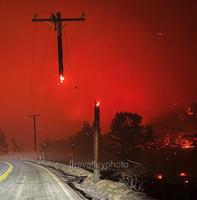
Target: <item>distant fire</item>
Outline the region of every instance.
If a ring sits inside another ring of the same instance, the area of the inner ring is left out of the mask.
[[[182,148],[185,149],[189,149],[193,148],[193,146],[187,145],[183,145]]]
[[[187,112],[188,116],[193,116],[194,114],[194,113],[191,108],[192,107],[188,107],[188,111]]]
[[[157,176],[156,174],[156,179],[162,180],[163,178],[162,174],[158,174]]]
[[[176,123],[172,126],[166,127],[164,135],[162,132],[163,136],[147,142],[145,148],[148,149],[152,149],[173,148],[177,148],[185,150],[190,150],[197,147],[197,134],[196,130],[197,116],[197,105],[196,103],[196,107],[192,105],[182,109],[182,111],[175,113]]]
[[[180,172],[179,176],[182,177],[186,177],[188,175],[184,172]]]
[[[164,138],[160,140],[159,144],[160,148],[176,148],[187,149],[191,149],[195,147],[196,141],[197,140],[195,136],[189,135],[184,136],[180,135],[177,137],[173,137],[168,134],[164,136]]]
[[[188,139],[181,139],[180,144],[181,148],[184,149],[190,149],[194,147],[193,145],[193,141],[192,141]]]
[[[193,107],[189,106],[185,109],[186,110],[178,115],[180,116],[178,116],[181,121],[186,121],[184,120],[193,119],[191,118],[195,117],[195,113],[192,108]]]

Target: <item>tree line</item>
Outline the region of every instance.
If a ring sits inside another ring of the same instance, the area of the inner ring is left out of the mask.
[[[109,132],[101,134],[100,141],[100,159],[103,161],[110,160],[114,160],[119,161],[133,158],[133,154],[136,150],[149,144],[153,144],[155,141],[155,135],[154,137],[152,126],[143,124],[143,120],[142,116],[137,113],[129,112],[126,111],[124,112],[121,111],[116,113],[111,122]],[[80,130],[75,134],[71,136],[66,140],[46,141],[42,144],[41,151],[45,151],[45,158],[50,160],[63,161],[75,160],[78,161],[87,161],[89,162],[93,160],[94,129],[92,125],[88,122],[84,122]]]
[[[1,130],[0,131],[0,154],[2,155],[3,154],[7,154],[9,150],[9,147],[5,133]]]

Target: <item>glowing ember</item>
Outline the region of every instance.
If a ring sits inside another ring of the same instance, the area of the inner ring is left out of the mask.
[[[179,145],[180,145],[182,149],[190,149],[194,147],[193,144],[193,139],[191,138],[184,138],[182,137],[179,141]]]
[[[181,172],[179,175],[179,176],[184,177],[188,176],[187,175],[185,172]]]
[[[156,177],[157,179],[162,180],[163,178],[164,177],[160,174],[159,173]]]
[[[191,149],[193,147],[189,145],[183,145],[182,148],[185,149]]]
[[[181,145],[182,148],[185,149],[189,149],[193,148],[193,144],[192,141],[184,140]]]
[[[194,114],[190,106],[188,109],[188,113],[187,111],[188,115],[189,116],[193,116]]]

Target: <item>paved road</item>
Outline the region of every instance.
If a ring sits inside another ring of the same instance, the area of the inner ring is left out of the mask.
[[[7,164],[3,162],[1,162],[0,165],[0,176],[1,176],[7,171],[9,166]]]
[[[9,175],[4,180],[0,182],[0,200],[80,200],[84,199],[76,193],[68,186],[61,182],[59,178],[46,169],[41,166],[23,161],[8,161],[13,167],[13,169]],[[5,163],[0,162],[0,175],[4,173],[6,169]],[[7,168],[9,168],[8,164]]]

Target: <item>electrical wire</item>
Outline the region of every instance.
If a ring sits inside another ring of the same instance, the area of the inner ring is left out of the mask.
[[[49,27],[49,30],[48,28],[46,39],[44,48],[43,57],[42,63],[40,69],[38,84],[37,100],[38,103],[38,101],[39,95],[41,91],[42,85],[43,87],[43,79],[44,81],[43,75],[46,68],[46,64],[47,64],[46,60],[47,56],[49,43],[51,31],[51,27]],[[38,106],[37,104],[37,109],[39,110],[41,106],[41,101]]]
[[[31,68],[30,77],[29,93],[28,102],[27,115],[29,115],[31,111],[31,105],[33,108],[32,101],[32,97],[33,81],[33,75],[35,67],[35,58],[36,42],[36,36],[37,28],[36,30],[36,25],[34,22],[33,27],[33,41],[32,39],[33,43],[32,58]]]

